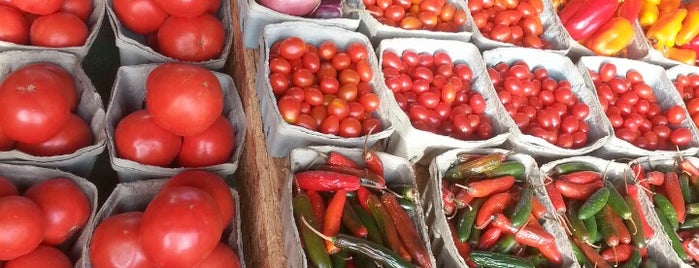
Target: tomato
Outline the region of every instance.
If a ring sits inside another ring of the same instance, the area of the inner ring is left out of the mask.
[[[4,177],[0,176],[0,197],[18,195],[19,193],[16,187],[11,181]]]
[[[180,186],[188,186],[198,188],[210,194],[214,199],[222,215],[222,221],[221,228],[225,228],[229,223],[235,214],[235,204],[231,193],[225,179],[213,173],[202,171],[197,171],[191,170],[189,171],[184,171],[174,176],[166,181],[162,188],[163,189]]]
[[[121,267],[146,268],[157,267],[145,255],[139,240],[139,232],[138,232],[143,214],[142,212],[126,212],[108,217],[97,225],[90,241],[89,250],[89,254],[92,264],[95,268],[112,267]]]
[[[638,71],[634,70],[629,70],[626,74],[626,79],[633,84],[640,83],[644,82],[643,76]]]
[[[342,137],[346,137],[348,138],[355,137],[359,137],[361,133],[361,123],[358,119],[351,117],[346,117],[340,121],[339,126],[338,135]]]
[[[224,163],[228,161],[235,147],[235,131],[229,121],[224,117],[219,117],[208,129],[201,133],[196,135],[183,137],[181,149],[176,159],[180,166],[185,167],[201,167],[215,165]]]
[[[668,122],[672,125],[679,125],[684,121],[686,117],[684,109],[680,106],[676,105],[671,107],[671,108],[667,110],[667,114]]]
[[[340,71],[345,69],[349,67],[351,63],[351,58],[347,53],[343,52],[338,52],[332,59],[332,64],[335,69]]]
[[[368,60],[368,51],[366,47],[363,43],[355,42],[348,44],[346,51],[348,52],[346,52],[350,57],[351,61],[354,63],[364,60]]]
[[[222,23],[217,18],[207,13],[200,16],[188,19],[175,17],[171,16],[163,23],[158,32],[158,36],[160,52],[166,56],[185,61],[204,61],[216,58],[220,55],[223,50],[225,38],[225,31]]]
[[[291,73],[291,66],[289,62],[289,61],[282,57],[275,57],[270,59],[269,66],[270,72],[274,73],[278,73],[286,75]]]
[[[66,12],[71,13],[77,16],[82,20],[87,22],[92,12],[93,7],[92,5],[92,1],[88,0],[63,0],[60,10]]]
[[[673,144],[677,146],[683,147],[689,145],[692,141],[692,134],[689,129],[682,127],[676,129],[672,131],[669,138],[672,143]]]
[[[181,148],[182,138],[160,127],[154,123],[150,114],[146,110],[141,110],[130,114],[121,120],[118,124],[114,133],[115,139],[115,145],[118,157],[127,159],[138,162],[142,164],[160,166],[167,166],[175,159]]]
[[[587,118],[589,114],[589,106],[584,103],[577,103],[572,109],[571,114],[578,118],[578,119],[583,120]]]
[[[295,86],[303,88],[311,86],[315,83],[315,77],[312,72],[307,69],[303,68],[296,70],[293,73],[291,81]]]
[[[42,0],[12,0],[12,4],[16,7],[25,12],[38,15],[48,15],[56,12],[60,10],[63,0],[50,0],[46,1]]]
[[[7,151],[12,150],[15,146],[15,141],[13,140],[5,134],[4,133],[0,127],[0,151]]]
[[[155,0],[113,0],[113,9],[119,20],[126,28],[138,34],[144,34],[156,33],[160,27],[168,17],[168,13],[157,4]]]
[[[359,99],[359,101],[362,105],[367,113],[369,113],[373,112],[377,110],[380,104],[380,101],[377,95],[373,93],[365,93],[367,94],[362,94]]]
[[[687,103],[687,110],[691,116],[699,112],[699,98],[696,98]]]
[[[10,260],[29,253],[35,249],[41,242],[44,234],[44,220],[41,209],[31,200],[25,197],[17,196],[5,196],[0,199],[0,260]]]
[[[610,63],[605,63],[600,66],[599,73],[599,77],[602,82],[608,82],[615,78],[617,73],[616,67],[614,64]]]
[[[226,245],[222,243],[219,243],[214,250],[202,263],[194,268],[216,268],[223,267],[236,268],[240,267],[240,261],[236,252]]]
[[[223,94],[220,84],[212,72],[202,67],[180,63],[165,63],[152,70],[146,81],[146,107],[154,122],[164,129],[181,136],[191,136],[201,133],[211,126],[221,115],[223,108]]]
[[[318,50],[319,54],[319,57],[324,60],[330,60],[334,57],[337,52],[337,48],[335,43],[331,41],[323,41],[320,45]]]
[[[361,78],[359,73],[356,70],[347,68],[341,71],[339,75],[339,80],[341,85],[353,85],[355,86],[359,84]]]
[[[373,73],[372,68],[370,64],[367,60],[361,60],[356,63],[356,72],[359,74],[361,81],[368,82],[372,80],[373,78]]]
[[[295,124],[298,118],[301,113],[301,101],[291,96],[285,96],[278,100],[277,105],[283,120],[290,124]]]
[[[21,11],[14,7],[10,6],[0,5],[0,15],[3,19],[3,22],[0,26],[0,40],[3,41],[10,42],[23,45],[29,43],[29,28],[30,24],[26,21]]]
[[[653,92],[653,89],[648,85],[644,83],[637,83],[633,85],[633,92],[639,96],[642,99],[653,101],[655,100],[655,96]]]
[[[70,238],[84,226],[90,214],[90,202],[86,196],[78,186],[71,180],[64,178],[54,178],[32,185],[23,195],[34,202],[42,209],[45,229],[43,240],[43,244],[54,245],[58,245]]]
[[[205,13],[209,8],[211,4],[211,0],[200,0],[196,1],[184,0],[155,0],[158,5],[160,6],[172,16],[187,18],[191,18],[199,16]]]
[[[31,252],[18,258],[6,262],[3,267],[8,268],[41,268],[45,267],[62,268],[71,268],[73,265],[68,257],[62,252],[56,248],[44,245],[40,245]]]
[[[320,123],[319,130],[323,133],[328,134],[337,135],[339,131],[340,120],[338,116],[333,114],[328,114],[321,124]]]
[[[186,186],[178,186],[161,189],[146,208],[142,218],[139,230],[140,243],[146,256],[157,265],[164,267],[191,267],[202,262],[216,247],[223,231],[221,227],[222,217],[221,212],[214,198],[207,192],[198,188]]]
[[[58,133],[48,140],[40,143],[23,143],[21,142],[17,144],[17,149],[26,153],[37,156],[48,156],[68,154],[73,153],[79,149],[91,145],[93,140],[91,129],[84,120],[75,114],[71,114],[68,120],[61,130]]]
[[[58,12],[50,15],[42,16],[38,18],[31,24],[30,31],[30,41],[32,45],[50,47],[65,47],[82,46],[86,41],[89,33],[85,22],[72,13],[62,12]]]
[[[308,53],[302,57],[303,67],[313,73],[316,73],[320,68],[320,60],[318,54]]]

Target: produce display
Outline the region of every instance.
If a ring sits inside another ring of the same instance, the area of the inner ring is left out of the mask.
[[[0,176],[0,229],[3,234],[0,238],[0,260],[6,261],[3,267],[34,267],[24,265],[34,263],[50,263],[52,267],[63,268],[74,267],[70,259],[58,247],[62,245],[67,241],[71,241],[87,222],[91,211],[91,205],[85,193],[71,180],[64,178],[53,178],[31,185],[21,196],[17,187],[9,180]]]
[[[0,18],[4,19],[0,27],[0,40],[21,45],[29,45],[55,48],[81,46],[85,43],[89,34],[89,30],[86,23],[93,10],[92,0],[51,0],[47,1],[25,0],[8,0],[0,2]]]
[[[645,32],[647,38],[652,47],[666,57],[690,65],[694,65],[697,57],[697,51],[699,51],[699,38],[696,37],[699,33],[699,2],[693,1],[686,1],[686,2],[671,0],[643,0],[639,21]]]
[[[415,1],[409,0],[362,0],[367,11],[382,24],[409,30],[425,30],[445,32],[459,32],[462,27],[467,23],[467,15],[464,10],[452,3],[445,0],[419,0]]]
[[[578,97],[574,94],[570,83],[564,79],[558,81],[550,76],[548,70],[542,66],[537,66],[532,69],[528,64],[522,61],[518,61],[511,65],[502,62],[488,68],[488,72],[501,102],[520,130],[527,134],[544,139],[548,142],[563,148],[580,148],[587,145],[589,126],[586,121],[590,112],[588,105],[580,101]]]
[[[396,101],[402,110],[408,115],[413,127],[426,131],[463,140],[483,140],[491,138],[494,134],[491,119],[485,114],[486,104],[484,97],[480,93],[471,90],[473,71],[466,63],[454,63],[450,55],[444,52],[437,52],[433,54],[408,50],[399,55],[392,51],[388,50],[381,55],[382,68],[386,86],[391,90]]]
[[[229,120],[223,114],[224,94],[220,84],[215,75],[210,71],[201,67],[180,63],[166,63],[158,66],[149,73],[145,83],[145,108],[132,112],[121,119],[116,127],[114,135],[116,152],[119,157],[143,164],[167,167],[172,165],[184,167],[202,167],[224,163],[229,160],[235,146],[235,132]]]
[[[548,49],[551,47],[546,40],[542,38],[544,30],[540,16],[544,11],[544,3],[540,0],[513,0],[503,1],[481,0],[468,1],[468,7],[471,13],[475,25],[484,36],[489,39],[521,46],[543,49]]]
[[[273,92],[277,99],[277,106],[283,120],[287,123],[322,133],[346,137],[357,137],[382,131],[382,122],[373,114],[380,106],[378,94],[374,93],[370,83],[375,74],[369,61],[369,50],[364,44],[357,42],[349,44],[346,48],[340,48],[332,41],[324,41],[317,47],[297,37],[290,37],[272,45],[269,57],[269,81]]]
[[[69,154],[92,144],[93,140],[91,129],[85,121],[75,113],[80,101],[73,76],[60,66],[50,63],[31,63],[13,71],[6,76],[0,85],[0,130],[0,151],[18,150],[31,155],[42,156],[49,156]]]
[[[627,267],[638,267],[643,263],[649,264],[655,261],[647,256],[647,240],[653,237],[654,231],[647,221],[647,217],[644,213],[639,197],[641,193],[636,185],[624,178],[611,178],[606,174],[600,171],[598,167],[589,163],[572,161],[559,164],[546,174],[546,191],[562,224],[566,226],[577,262],[588,267],[610,267],[620,265]]]
[[[459,254],[470,266],[496,267],[510,265],[514,267],[536,267],[561,265],[562,258],[554,242],[555,237],[538,223],[547,215],[546,209],[534,195],[534,191],[525,176],[525,166],[520,162],[508,159],[505,153],[492,153],[485,155],[463,153],[458,155],[456,161],[445,173],[441,180],[442,190],[442,202],[454,243]]]
[[[192,267],[200,268],[221,267],[240,267],[240,261],[237,253],[221,241],[222,234],[231,221],[235,221],[235,203],[229,187],[223,179],[215,174],[201,171],[185,171],[168,179],[143,211],[125,211],[110,215],[98,224],[92,235],[89,246],[89,255],[93,267]]]
[[[275,11],[286,14],[296,16],[303,16],[311,18],[318,18],[322,19],[339,18],[343,17],[343,8],[342,10],[343,0],[255,0],[260,4]]]
[[[675,87],[685,103],[687,110],[691,117],[694,124],[699,126],[699,98],[696,97],[698,92],[697,89],[699,89],[699,74],[692,73],[687,75],[678,75],[673,82]]]
[[[221,4],[221,0],[179,0],[175,1],[157,0],[113,0],[112,7],[120,23],[135,34],[144,36],[148,46],[166,56],[183,61],[205,61],[218,58],[223,50],[226,36],[223,24],[216,16]]]
[[[645,82],[642,74],[632,69],[625,74],[618,74],[615,64],[605,63],[597,70],[588,70],[593,81],[602,107],[613,127],[617,137],[638,147],[650,150],[673,150],[678,147],[685,148],[691,143],[692,133],[688,128],[680,125],[686,120],[686,111],[681,105],[675,105],[662,109],[652,87]]]

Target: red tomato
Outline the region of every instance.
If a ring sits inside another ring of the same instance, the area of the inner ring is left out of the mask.
[[[183,167],[201,167],[215,165],[225,163],[230,157],[235,147],[235,131],[229,121],[224,117],[220,117],[214,124],[202,133],[192,136],[183,137],[181,149],[176,161]]]
[[[62,88],[61,78],[49,70],[28,66],[11,72],[0,85],[0,127],[7,136],[19,142],[36,143],[48,140],[61,130],[68,119],[70,114],[69,103]]]
[[[59,12],[49,15],[38,17],[31,25],[30,32],[30,41],[32,45],[50,47],[67,47],[80,46],[84,45],[89,33],[85,22],[75,15],[71,13],[63,12]]]
[[[279,51],[281,56],[289,60],[299,59],[308,52],[307,44],[301,39],[297,37],[289,37],[281,42],[279,46]]]
[[[138,162],[142,164],[160,166],[167,166],[176,158],[180,150],[182,138],[161,128],[154,123],[150,114],[144,110],[140,110],[129,115],[122,119],[117,126],[114,134],[115,140],[115,145],[118,157],[127,159]]]
[[[50,63],[35,63],[24,66],[24,68],[33,69],[37,68],[41,69],[45,69],[52,72],[57,75],[60,81],[61,88],[65,95],[70,107],[71,112],[78,106],[79,99],[75,83],[72,75],[60,66]]]
[[[670,140],[673,144],[677,146],[682,147],[689,145],[692,141],[692,134],[689,129],[685,128],[678,128],[674,130],[673,130],[671,134],[670,135]]]
[[[223,178],[213,173],[202,171],[184,171],[174,176],[165,182],[162,189],[179,186],[189,186],[198,188],[203,190],[210,194],[214,198],[222,216],[222,228],[228,225],[235,213],[235,206],[232,195],[227,184]]]
[[[214,250],[202,263],[194,268],[219,268],[221,267],[236,268],[240,267],[240,261],[236,252],[226,245],[222,243],[219,243]]]
[[[63,0],[50,0],[46,1],[42,0],[12,0],[12,4],[16,7],[25,12],[38,15],[48,15],[56,12],[60,10]]]
[[[602,82],[608,82],[615,78],[617,73],[615,64],[610,63],[605,63],[601,65],[599,72],[599,77]]]
[[[82,20],[87,22],[92,12],[93,7],[91,0],[64,0],[61,7],[61,11],[62,11],[74,14]]]
[[[360,136],[361,128],[361,123],[358,119],[351,117],[346,117],[340,121],[338,135],[342,137],[358,137]]]
[[[322,133],[336,135],[338,134],[339,128],[340,120],[338,116],[333,114],[328,114],[321,124],[320,123],[319,129]]]
[[[349,55],[352,62],[355,63],[364,60],[368,60],[368,51],[366,47],[363,43],[358,42],[354,42],[349,44],[346,50],[348,55]]]
[[[95,268],[112,267],[150,268],[156,267],[145,255],[139,240],[139,228],[143,213],[141,212],[127,212],[108,217],[103,221],[97,225],[90,241],[89,250],[89,254],[92,264]]]
[[[73,265],[68,257],[62,252],[54,247],[43,245],[39,245],[36,249],[29,253],[18,258],[6,262],[3,267],[8,268],[41,268],[45,267],[60,268],[71,268]]]
[[[3,22],[0,26],[0,40],[3,41],[10,42],[23,45],[28,43],[29,39],[29,28],[30,26],[22,14],[22,12],[16,8],[11,6],[0,5],[0,17],[3,18]]]
[[[215,199],[207,192],[198,188],[185,186],[178,186],[160,190],[147,207],[144,213],[139,230],[140,242],[146,256],[157,265],[164,267],[192,267],[202,262],[214,249],[218,243],[223,230],[221,226],[222,216]]]
[[[0,151],[8,151],[13,149],[15,145],[15,141],[13,140],[9,137],[0,129]]]
[[[71,114],[70,117],[62,129],[54,136],[48,140],[40,143],[17,143],[17,149],[26,153],[37,156],[48,156],[70,154],[81,148],[88,146],[92,144],[92,133],[90,128],[84,120],[75,114]]]
[[[88,199],[79,187],[71,180],[64,178],[54,178],[32,185],[23,195],[32,200],[42,209],[45,229],[43,240],[43,244],[54,245],[58,245],[70,238],[84,226],[90,214],[90,203]]]
[[[277,105],[283,120],[290,124],[295,124],[298,118],[301,113],[301,102],[292,96],[285,96],[278,100],[278,105]]]
[[[671,107],[671,108],[667,110],[667,114],[668,122],[672,125],[679,125],[684,121],[686,117],[684,109],[680,106],[676,105]]]
[[[120,22],[128,29],[138,34],[143,34],[143,35],[157,32],[160,27],[169,16],[154,0],[113,0],[113,8]]]
[[[16,187],[11,181],[4,177],[0,176],[0,197],[18,195],[19,193]]]
[[[364,110],[369,113],[373,112],[373,111],[377,110],[380,104],[380,101],[377,95],[373,93],[365,93],[367,94],[362,94],[359,99],[359,102],[364,106]]]
[[[180,63],[167,63],[157,66],[148,76],[146,82],[146,102],[147,110],[152,116],[154,122],[165,129],[181,136],[189,136],[201,133],[211,126],[221,115],[223,107],[223,94],[220,84],[211,71],[197,66]]]
[[[5,196],[0,199],[0,260],[10,260],[29,253],[35,249],[41,242],[44,234],[44,220],[41,209],[31,200],[27,198],[19,196]]]
[[[170,17],[163,23],[158,32],[159,47],[162,54],[179,60],[188,61],[204,61],[216,58],[220,55],[224,46],[225,32],[222,22],[210,14],[207,13],[200,16],[188,19],[184,18]]]
[[[200,0],[196,1],[186,0],[155,0],[158,5],[171,15],[173,16],[185,18],[191,18],[199,16],[205,13],[209,9],[211,4],[211,0]]]

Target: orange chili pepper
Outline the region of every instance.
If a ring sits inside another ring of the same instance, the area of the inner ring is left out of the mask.
[[[328,205],[326,211],[326,216],[324,219],[322,227],[322,233],[328,236],[335,236],[339,233],[341,220],[345,202],[346,202],[346,191],[343,189],[336,191],[336,192],[331,200]],[[335,246],[333,242],[325,240],[327,254],[332,254],[337,253],[340,249]]]
[[[620,17],[613,18],[604,25],[586,42],[586,46],[594,52],[600,55],[610,56],[617,53],[626,47],[633,41],[634,31],[632,24],[627,19]]]
[[[639,22],[644,29],[646,29],[650,27],[658,20],[659,14],[658,6],[648,1],[643,1],[641,6],[641,10],[638,18]]]
[[[676,11],[680,6],[681,4],[681,0],[661,0],[658,5],[658,6],[660,13],[667,13]]]
[[[687,11],[687,15],[682,24],[682,28],[677,35],[675,43],[676,45],[680,46],[688,43],[695,37],[699,34],[699,3],[693,2],[686,6]]]
[[[676,38],[682,27],[682,22],[687,15],[687,10],[682,8],[681,8],[669,13],[662,14],[655,23],[650,27],[646,33],[646,36],[653,46],[656,49],[662,52],[666,51],[666,49],[675,46]]]
[[[668,49],[668,58],[690,65],[694,65],[697,57],[696,51],[690,49],[686,49],[680,48],[672,47]]]

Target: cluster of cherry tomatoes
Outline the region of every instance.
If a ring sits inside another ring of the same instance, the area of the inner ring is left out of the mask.
[[[215,75],[210,71],[201,67],[180,63],[168,63],[160,65],[151,71],[146,80],[146,108],[129,114],[119,122],[115,130],[115,143],[118,156],[144,164],[158,166],[168,166],[175,161],[180,167],[200,167],[221,164],[228,160],[235,147],[235,131],[227,118],[222,115],[224,101],[222,88]]]
[[[545,30],[539,16],[543,11],[544,8],[541,0],[507,0],[503,1],[485,0],[469,0],[468,6],[476,26],[485,37],[500,42],[510,43],[519,46],[523,46],[537,48],[548,48],[549,44],[541,36]]]
[[[585,121],[589,114],[589,106],[579,101],[578,97],[572,92],[571,84],[566,80],[558,81],[549,76],[548,70],[543,67],[535,67],[531,72],[529,65],[521,60],[509,66],[505,63],[499,63],[487,70],[501,102],[520,130],[527,134],[541,138],[562,148],[580,148],[586,146],[589,126]]]
[[[392,51],[385,51],[382,55],[382,66],[386,85],[391,90],[400,108],[407,114],[415,128],[463,140],[479,140],[491,138],[493,134],[493,128],[490,118],[485,114],[486,106],[485,100],[481,94],[470,89],[473,76],[471,68],[466,63],[454,63],[447,53],[439,51],[433,54],[424,52],[420,53],[410,50],[405,50],[400,56]]]
[[[61,268],[69,268],[74,266],[67,256],[56,247],[71,239],[86,223],[90,215],[91,209],[89,200],[79,187],[71,180],[64,178],[51,178],[33,185],[20,195],[16,186],[6,178],[0,177],[0,229],[2,233],[0,237],[0,260],[7,261],[3,267],[38,267],[37,264],[50,264],[50,267]]]
[[[409,30],[426,30],[446,32],[457,32],[467,23],[467,16],[466,12],[455,5],[444,0],[362,0],[367,10],[381,23],[389,26],[398,27]]]
[[[379,107],[379,98],[372,90],[370,83],[374,76],[367,48],[362,42],[349,43],[343,52],[333,41],[324,41],[317,47],[297,37],[290,37],[272,45],[269,55],[270,84],[273,92],[277,98],[277,105],[283,119],[287,123],[323,133],[347,137],[354,137],[382,131],[382,122],[372,115]]]
[[[699,91],[699,74],[690,74],[686,75],[681,75],[677,76],[674,82],[675,88],[677,89],[685,103],[688,111],[692,118],[692,119],[696,126],[699,126],[699,98],[697,98]]]
[[[692,134],[689,129],[680,125],[686,120],[685,110],[679,105],[674,105],[664,111],[658,103],[652,87],[645,83],[642,74],[634,70],[628,71],[624,76],[618,75],[616,67],[613,63],[603,63],[598,71],[588,70],[595,85],[596,91],[603,109],[614,129],[616,137],[626,141],[640,148],[651,150],[673,150],[677,147],[684,148],[692,142]]]
[[[91,129],[81,117],[73,113],[79,102],[79,98],[73,76],[61,67],[50,63],[34,63],[22,67],[7,75],[0,86],[0,151],[8,151],[14,149],[36,156],[49,156],[73,153],[79,149],[91,145],[93,139]]]
[[[198,268],[241,267],[237,253],[221,241],[222,234],[235,218],[235,203],[229,187],[222,178],[214,174],[202,171],[185,171],[167,180],[143,212],[139,211],[130,211],[110,216],[100,222],[92,235],[89,247],[89,256],[94,267],[190,267]]]
[[[219,57],[224,48],[225,38],[225,30],[223,24],[215,15],[218,11],[222,0],[113,0],[113,8],[120,22],[128,29],[137,34],[144,35],[150,47],[166,56],[185,61],[205,61]]]
[[[30,45],[48,47],[63,47],[82,46],[90,33],[86,24],[93,10],[92,0],[48,0],[44,1],[34,0],[0,0],[0,17],[2,21],[0,25],[0,41],[10,42],[22,45]]]

